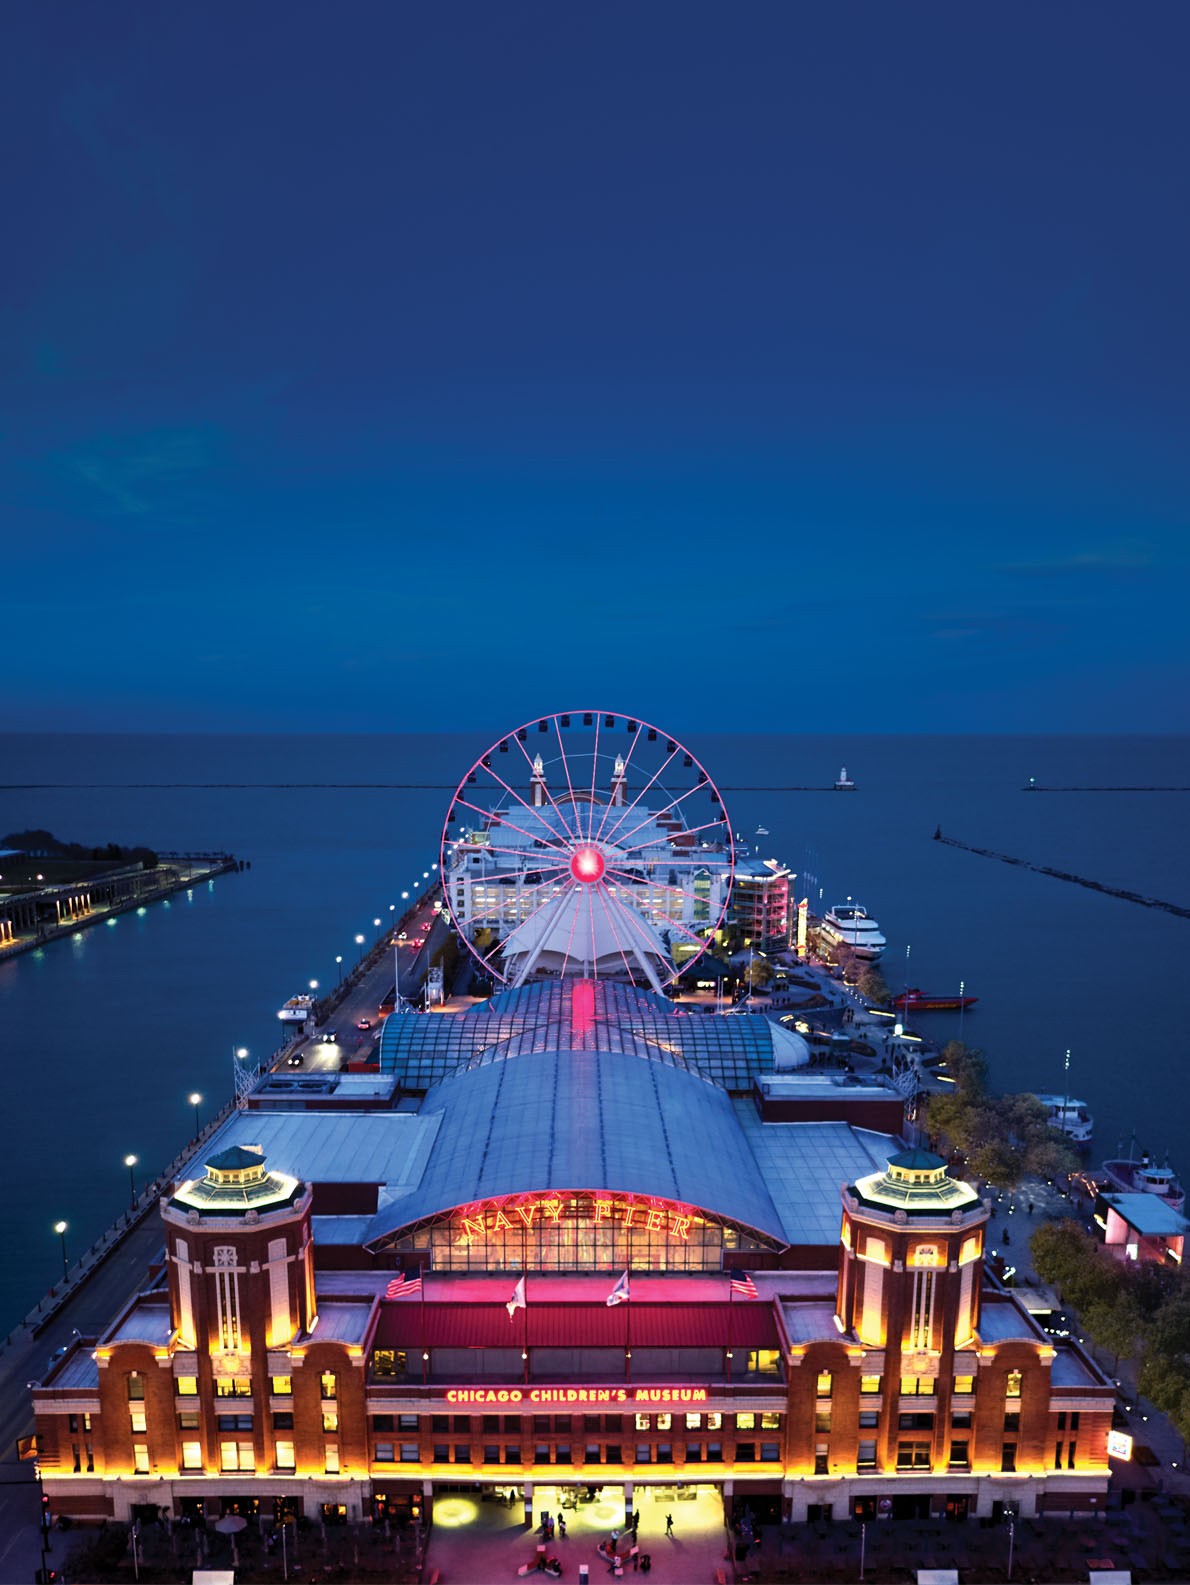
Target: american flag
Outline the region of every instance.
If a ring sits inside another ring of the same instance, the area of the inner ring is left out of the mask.
[[[746,1272],[739,1272],[731,1278],[730,1289],[731,1295],[753,1300],[759,1299],[759,1294],[756,1286],[751,1276]]]
[[[395,1299],[420,1294],[422,1289],[422,1279],[420,1269],[411,1276],[406,1276],[403,1272],[391,1281],[387,1286],[385,1293],[386,1299]]]

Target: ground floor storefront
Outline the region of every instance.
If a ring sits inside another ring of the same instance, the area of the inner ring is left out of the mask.
[[[822,1525],[834,1522],[926,1521],[960,1523],[972,1520],[995,1522],[1012,1515],[1028,1519],[1050,1512],[1095,1514],[1106,1509],[1107,1477],[1055,1475],[1022,1476],[1017,1474],[859,1476],[849,1479],[803,1479],[784,1482],[786,1520]]]

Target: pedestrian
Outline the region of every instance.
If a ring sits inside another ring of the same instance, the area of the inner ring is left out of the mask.
[[[1034,1213],[1034,1202],[1030,1199],[1028,1202],[1028,1213],[1031,1217]]]
[[[674,1523],[672,1514],[667,1513],[666,1518],[666,1529],[665,1533],[667,1537],[672,1537],[674,1532]]]
[[[559,1538],[565,1539],[567,1534],[566,1522],[564,1516],[559,1514],[557,1525]]]

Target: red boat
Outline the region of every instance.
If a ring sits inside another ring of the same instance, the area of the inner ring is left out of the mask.
[[[958,1011],[969,1007],[978,1001],[978,997],[954,995],[930,995],[917,988],[909,988],[904,992],[891,998],[891,1006],[897,1010],[908,1011]]]

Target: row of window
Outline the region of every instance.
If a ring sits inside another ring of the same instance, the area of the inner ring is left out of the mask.
[[[938,1390],[938,1377],[929,1375],[902,1374],[900,1378],[900,1395],[905,1396],[935,1396]],[[952,1379],[952,1392],[956,1395],[969,1395],[975,1392],[975,1376],[971,1374],[955,1374]],[[1020,1398],[1022,1389],[1022,1374],[1019,1370],[1008,1371],[1005,1386],[1005,1398]],[[877,1375],[862,1375],[860,1379],[860,1395],[874,1395],[881,1393],[883,1377]],[[832,1373],[824,1372],[817,1373],[817,1397],[823,1398],[832,1396]]]
[[[560,1444],[535,1444],[531,1463],[535,1465],[609,1464],[618,1466],[624,1461],[622,1444]],[[374,1463],[421,1463],[420,1444],[380,1441],[375,1444]],[[781,1461],[779,1442],[736,1442],[735,1461],[740,1463]],[[525,1461],[521,1444],[483,1444],[482,1464],[522,1465]],[[638,1443],[634,1449],[636,1465],[653,1464],[668,1465],[674,1463],[674,1443]],[[686,1463],[722,1463],[724,1446],[719,1442],[686,1442],[684,1446]],[[432,1463],[471,1465],[473,1450],[470,1444],[443,1444],[433,1444]]]
[[[523,1418],[517,1415],[470,1417],[466,1415],[452,1415],[381,1414],[372,1416],[372,1427],[375,1432],[408,1431],[452,1432],[468,1434],[474,1429],[487,1433],[528,1433],[530,1426],[534,1434],[574,1434],[590,1432],[621,1433],[625,1428],[624,1421],[630,1418],[636,1431],[668,1431],[684,1425],[685,1430],[720,1430],[734,1422],[736,1431],[780,1430],[782,1419],[780,1412],[741,1412],[733,1416],[715,1412],[690,1412],[676,1415],[666,1412],[653,1414],[637,1413],[630,1417],[622,1415],[537,1415]]]
[[[216,1377],[215,1392],[217,1397],[252,1397],[253,1388],[250,1377]],[[293,1380],[291,1375],[274,1375],[269,1377],[269,1391],[271,1396],[293,1396]],[[178,1375],[175,1379],[176,1396],[189,1397],[198,1396],[198,1377],[191,1375]],[[321,1398],[327,1402],[338,1398],[338,1376],[332,1372],[323,1372],[320,1377]],[[129,1401],[144,1401],[144,1379],[133,1372],[128,1381]]]

